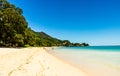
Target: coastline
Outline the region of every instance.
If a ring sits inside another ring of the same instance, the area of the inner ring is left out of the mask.
[[[37,47],[32,48],[34,47],[30,48],[24,48],[20,49],[18,48],[19,49],[13,48],[0,48],[0,62],[1,60],[0,65],[0,76],[89,76],[91,75],[86,75],[88,74],[79,69],[61,60],[55,56],[52,55],[47,52],[44,47],[39,48]]]
[[[111,51],[104,50],[106,51],[98,50],[93,50],[87,49],[89,50],[79,49],[79,51],[77,51],[76,47],[74,50],[73,48],[71,49],[67,48],[67,49],[62,48],[61,50],[61,48],[59,49],[60,48],[56,49],[52,52],[53,51],[49,52],[54,54],[53,55],[57,56],[56,57],[61,59],[67,62],[68,62],[78,68],[82,70],[89,75],[94,76],[120,76],[120,67],[119,62],[120,64],[119,59],[120,61],[119,57],[120,59],[120,52],[118,51],[112,50],[114,51],[109,50]]]

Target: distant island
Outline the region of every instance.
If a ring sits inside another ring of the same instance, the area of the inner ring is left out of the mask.
[[[27,47],[31,46],[35,47],[44,46],[89,46],[89,44],[85,43],[72,43],[68,40],[62,40],[55,38],[52,37],[43,32],[36,32],[30,28],[29,29],[28,24],[24,16],[23,17],[23,12],[21,8],[14,6],[16,5],[11,4],[6,0],[0,0],[0,47]]]

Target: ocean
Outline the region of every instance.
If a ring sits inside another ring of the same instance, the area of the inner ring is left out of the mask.
[[[55,48],[52,50],[52,54],[53,54],[58,57],[70,63],[78,68],[80,68],[84,71],[92,75],[93,76],[120,76],[120,46],[89,46],[87,47],[63,47]]]

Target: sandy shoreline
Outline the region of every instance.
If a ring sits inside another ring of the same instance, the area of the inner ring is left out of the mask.
[[[72,66],[62,61],[54,56],[49,54],[49,53],[46,52],[44,48],[25,48],[21,49],[7,48],[0,48],[0,76],[90,76],[88,75],[84,72],[83,71]]]
[[[68,62],[75,67],[83,71],[89,75],[90,76],[120,76],[120,52],[112,51],[107,52],[109,51],[107,50],[105,51],[93,50],[88,49],[90,50],[78,49],[81,51],[76,51],[78,50],[71,48],[73,49],[65,48],[67,49],[63,48],[59,48],[57,49],[49,51],[51,52],[47,51],[54,56],[55,56],[60,59],[61,59],[66,62],[68,63]]]

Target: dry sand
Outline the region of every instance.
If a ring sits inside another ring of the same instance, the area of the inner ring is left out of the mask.
[[[46,52],[44,48],[24,48],[20,49],[10,48],[0,48],[0,76],[89,76],[86,73],[81,70],[74,67],[59,59],[58,59],[50,54]]]

